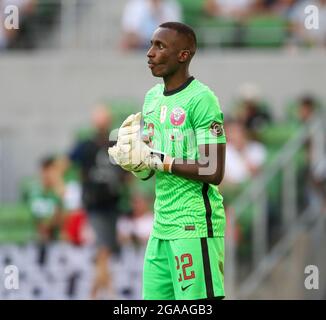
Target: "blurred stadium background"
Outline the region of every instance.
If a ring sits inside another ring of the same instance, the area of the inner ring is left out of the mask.
[[[177,19],[193,26],[198,35],[200,48],[193,62],[192,74],[211,87],[218,96],[225,115],[228,138],[227,170],[220,188],[224,197],[227,216],[225,282],[228,299],[326,299],[326,221],[326,129],[325,125],[326,81],[326,1],[257,0],[229,1],[182,0],[166,1],[149,0],[159,13],[160,6],[166,6],[162,15],[167,20]],[[91,114],[96,105],[104,105],[111,110],[115,129],[129,113],[141,110],[143,97],[147,90],[157,82],[148,71],[146,53],[147,39],[159,17],[147,19],[145,0],[134,1],[92,0],[0,0],[0,299],[89,299],[94,273],[94,259],[96,234],[89,224],[80,199],[80,179],[78,165],[64,161],[76,141],[82,141],[92,136]],[[113,272],[114,299],[141,299],[142,260],[152,220],[153,181],[140,184],[129,177],[120,192],[117,231],[120,251],[110,260],[108,267]],[[40,246],[40,233],[33,195],[40,189],[40,160],[51,155],[56,156],[54,193],[63,201],[64,220],[58,237]],[[4,8],[11,3],[19,7],[20,29],[7,31],[3,26],[6,16]],[[320,29],[304,30],[304,9],[310,4],[318,6]],[[18,267],[20,276],[19,290],[5,289],[5,267],[12,264]],[[319,290],[305,289],[305,267],[315,265],[319,270]]]

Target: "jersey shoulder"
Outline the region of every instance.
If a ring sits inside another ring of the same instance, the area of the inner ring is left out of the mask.
[[[221,112],[221,109],[218,97],[215,94],[208,86],[204,84],[197,80],[193,87],[191,91],[192,91],[192,93],[190,101],[190,109],[192,113],[200,113],[211,110],[212,111],[217,110],[215,111]]]
[[[164,88],[163,84],[157,84],[149,90],[148,91],[145,96],[145,101],[146,101],[163,94]]]
[[[200,100],[205,97],[218,99],[217,98],[217,97],[213,91],[206,85],[198,80],[195,80],[194,83],[192,90],[194,100],[196,101]]]
[[[157,84],[148,91],[145,96],[144,100],[143,109],[143,113],[152,105],[163,95],[163,89],[164,91],[163,84]]]
[[[213,122],[217,122],[223,124],[224,120],[224,116],[220,106],[219,101],[217,97],[213,91],[206,85],[198,81],[197,82],[194,91],[196,93],[191,100],[189,111],[189,115],[192,126],[196,128],[210,128]]]

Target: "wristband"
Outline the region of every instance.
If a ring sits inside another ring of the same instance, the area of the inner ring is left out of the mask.
[[[146,169],[138,171],[131,171],[133,175],[142,180],[144,180],[144,181],[149,179],[154,175],[155,171],[149,168],[150,169]]]

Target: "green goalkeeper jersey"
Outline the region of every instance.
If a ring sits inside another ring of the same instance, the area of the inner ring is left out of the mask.
[[[223,127],[223,116],[217,98],[211,90],[199,81],[191,77],[183,86],[173,91],[165,92],[163,84],[159,84],[152,88],[146,95],[143,108],[144,126],[144,133],[149,139],[152,148],[166,153],[174,158],[195,160],[199,160],[199,145],[206,144],[227,143]],[[225,224],[225,214],[223,204],[223,199],[216,186],[193,180],[180,177],[169,173],[156,171],[156,198],[154,206],[154,222],[152,236],[162,239],[171,239],[213,237],[224,236]]]

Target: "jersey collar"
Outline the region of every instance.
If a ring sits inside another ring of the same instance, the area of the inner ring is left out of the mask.
[[[164,89],[163,94],[165,96],[170,96],[175,94],[181,91],[187,87],[188,87],[191,82],[195,79],[192,75],[191,77],[189,77],[187,81],[177,88],[172,90],[168,91]]]

